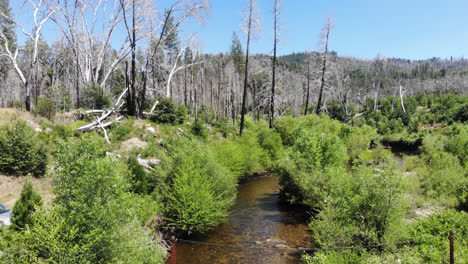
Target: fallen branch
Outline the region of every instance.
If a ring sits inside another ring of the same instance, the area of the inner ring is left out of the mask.
[[[153,170],[153,167],[150,165],[156,166],[160,165],[161,161],[162,160],[156,159],[152,159],[146,160],[141,158],[141,154],[138,154],[137,159],[137,161],[140,165],[149,170]]]
[[[123,106],[124,102],[125,101],[120,102],[126,93],[128,89],[127,87],[121,94],[118,98],[118,99],[113,108],[109,110],[102,110],[104,114],[91,123],[75,129],[76,131],[89,132],[94,130],[100,127],[99,124],[100,123],[112,114],[118,110]],[[97,110],[93,110],[91,111],[95,111]]]
[[[149,160],[143,159],[141,158],[141,154],[138,154],[137,159],[138,164],[145,168],[149,170],[153,170],[154,169],[153,166],[157,166],[161,164],[161,160],[157,159],[147,159]],[[106,155],[120,159],[124,158],[128,159],[128,157],[127,156],[123,156],[119,154],[108,152],[106,152]]]

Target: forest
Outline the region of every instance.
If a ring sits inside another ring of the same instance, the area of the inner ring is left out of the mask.
[[[371,60],[342,56],[328,47],[336,26],[329,15],[319,36],[319,50],[279,55],[281,10],[286,1],[271,0],[273,22],[274,34],[271,54],[252,53],[249,42],[256,37],[261,27],[255,0],[248,0],[241,32],[233,32],[228,53],[204,54],[194,35],[184,31],[186,24],[207,22],[212,4],[204,0],[173,0],[167,9],[159,10],[151,0],[25,0],[23,6],[34,26],[30,29],[13,16],[12,1],[0,0],[0,202],[12,209],[11,226],[0,226],[0,263],[168,263],[171,250],[170,238],[203,243],[211,242],[207,236],[233,220],[240,197],[240,188],[268,173],[280,186],[274,194],[286,208],[280,213],[303,214],[306,236],[300,238],[299,246],[285,240],[272,245],[273,237],[255,238],[256,248],[267,249],[257,257],[267,259],[270,251],[289,250],[294,263],[450,263],[449,237],[451,229],[455,235],[454,263],[468,263],[468,98],[466,84],[468,80],[468,60],[461,58],[414,60],[377,56]],[[42,33],[50,27],[58,28],[60,35],[54,42],[44,38]],[[314,244],[310,250],[298,250],[308,240]],[[186,259],[187,263],[208,263],[193,259]]]

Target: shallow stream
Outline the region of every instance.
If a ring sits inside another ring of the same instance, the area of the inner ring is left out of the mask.
[[[313,247],[312,239],[307,229],[306,223],[307,217],[304,209],[292,207],[281,200],[279,193],[279,185],[278,178],[274,176],[263,176],[251,180],[239,186],[237,200],[227,221],[204,235],[194,235],[186,239],[205,243],[230,245],[230,247],[189,243],[179,241],[176,248],[177,258],[177,264],[214,263],[266,263],[270,264],[283,263],[298,263],[299,255],[297,250],[287,250],[302,247]],[[171,263],[170,257],[166,263]]]

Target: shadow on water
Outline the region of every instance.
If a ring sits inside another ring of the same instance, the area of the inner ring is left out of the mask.
[[[227,221],[205,234],[195,234],[187,239],[208,243],[233,245],[242,247],[240,248],[183,243],[177,243],[177,263],[266,263],[270,264],[281,263],[298,263],[299,257],[296,251],[284,250],[284,248],[313,247],[313,243],[310,242],[311,238],[306,225],[307,216],[305,208],[291,206],[283,201],[279,194],[279,185],[277,177],[269,175],[255,178],[239,186],[237,200]],[[255,250],[248,247],[256,247]],[[166,262],[171,263],[170,259]]]

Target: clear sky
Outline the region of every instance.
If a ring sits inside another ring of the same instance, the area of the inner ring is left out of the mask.
[[[335,29],[331,34],[330,49],[341,55],[367,59],[372,59],[379,53],[386,57],[395,57],[411,59],[424,59],[434,57],[446,58],[452,57],[468,57],[468,0],[283,0],[281,15],[281,40],[278,52],[284,54],[318,49],[318,35],[325,22],[327,16],[331,11],[336,25]],[[196,32],[204,53],[228,52],[233,31],[239,31],[242,11],[246,7],[247,0],[211,0],[212,11],[204,26],[192,22],[183,26],[183,30]],[[273,42],[273,17],[272,12],[274,0],[258,0],[258,7],[260,11],[263,30],[260,38],[252,42],[251,51],[255,53],[262,53],[271,54]],[[57,35],[57,30],[50,29],[44,32],[44,38],[51,39]],[[171,0],[154,0],[159,8],[167,7]],[[13,5],[24,0],[9,0]],[[246,39],[241,38],[244,48]]]

